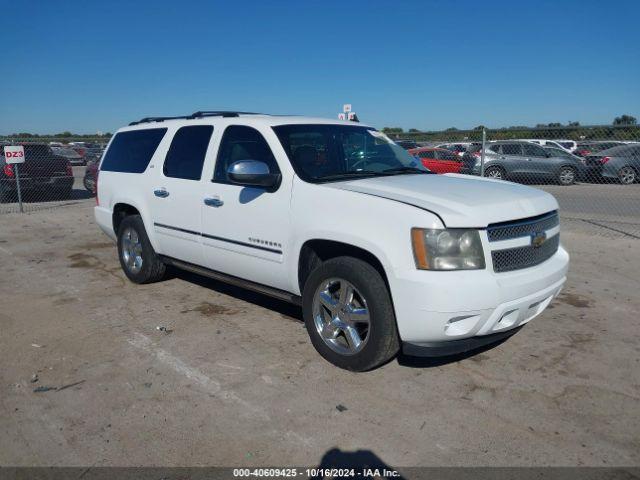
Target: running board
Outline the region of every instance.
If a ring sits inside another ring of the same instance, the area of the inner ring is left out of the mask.
[[[162,261],[166,264],[228,284],[256,292],[300,306],[302,305],[302,298],[295,294],[261,284],[223,273],[200,266],[179,260],[171,257],[161,256]]]

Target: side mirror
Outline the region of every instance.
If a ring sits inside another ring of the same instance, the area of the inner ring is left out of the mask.
[[[227,173],[231,182],[241,185],[248,186],[263,187],[269,189],[276,188],[279,184],[281,179],[281,175],[271,173],[267,164],[261,161],[251,160],[243,160],[235,162],[228,167]]]

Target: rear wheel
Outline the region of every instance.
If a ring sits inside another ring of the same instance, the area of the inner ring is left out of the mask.
[[[155,282],[161,280],[164,276],[166,271],[166,267],[154,250],[148,238],[142,219],[139,215],[130,215],[123,219],[118,229],[118,253],[121,266],[125,274],[132,282],[140,284]]]
[[[621,168],[618,172],[618,178],[621,183],[626,185],[633,184],[637,179],[637,173],[632,166],[626,166]]]
[[[392,303],[387,286],[378,270],[364,261],[351,257],[337,257],[323,263],[311,273],[305,285],[303,295],[303,315],[308,333],[314,346],[321,356],[338,367],[354,371],[367,371],[385,363],[396,355],[400,345]]]
[[[562,167],[558,174],[558,182],[562,185],[568,186],[574,184],[576,180],[576,170],[571,167]]]
[[[491,166],[486,169],[484,173],[485,177],[503,180],[505,177],[505,171],[500,167],[495,166]]]

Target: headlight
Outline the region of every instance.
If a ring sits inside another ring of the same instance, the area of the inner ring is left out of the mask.
[[[471,229],[430,229],[412,228],[411,235],[414,257],[417,269],[430,270],[460,270],[485,269],[485,264],[482,246],[478,230]]]

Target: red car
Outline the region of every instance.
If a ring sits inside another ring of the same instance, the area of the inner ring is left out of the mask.
[[[420,159],[425,167],[434,172],[439,174],[446,173],[459,173],[462,165],[462,158],[455,153],[449,150],[441,148],[436,148],[425,147],[408,150],[408,153]]]

